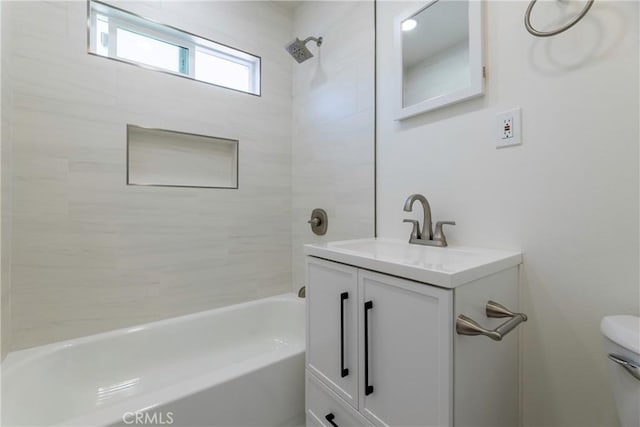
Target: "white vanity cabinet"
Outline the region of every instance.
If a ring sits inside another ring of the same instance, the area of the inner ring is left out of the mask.
[[[456,317],[461,314],[471,317],[487,328],[495,328],[505,320],[487,318],[484,310],[488,300],[495,300],[512,309],[517,308],[518,263],[459,285],[444,287],[398,277],[388,274],[362,267],[366,262],[350,259],[350,265],[332,260],[331,254],[311,250],[312,256],[307,256],[307,341],[306,364],[307,388],[307,424],[331,427],[357,425],[392,426],[468,426],[514,427],[518,425],[518,375],[517,330],[497,342],[483,336],[465,336],[456,334]]]

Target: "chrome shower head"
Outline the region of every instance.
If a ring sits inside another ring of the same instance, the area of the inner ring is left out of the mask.
[[[301,63],[314,56],[311,52],[305,45],[310,41],[315,41],[318,47],[321,46],[323,38],[308,37],[303,41],[296,37],[297,38],[285,46],[285,48],[290,55],[299,63]]]

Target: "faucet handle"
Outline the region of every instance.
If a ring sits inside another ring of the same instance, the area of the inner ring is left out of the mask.
[[[419,222],[418,220],[404,219],[403,222],[406,223],[411,223],[413,224],[412,233],[411,231],[410,241],[414,239],[416,239],[420,238],[419,233]]]
[[[436,222],[433,238],[434,241],[440,241],[442,244],[442,246],[447,246],[447,243],[446,238],[443,231],[443,225],[456,225],[455,221],[440,221]]]

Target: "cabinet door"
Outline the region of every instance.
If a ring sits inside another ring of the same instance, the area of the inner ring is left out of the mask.
[[[453,377],[452,344],[453,323],[452,318],[453,295],[451,291],[367,271],[359,270],[360,317],[359,321],[361,330],[360,349],[360,412],[377,426],[452,426],[452,384]]]
[[[357,307],[358,299],[357,272],[356,268],[309,257],[307,261],[307,287],[306,291],[307,309],[307,347],[306,358],[307,368],[343,399],[357,409],[358,370],[357,365]]]

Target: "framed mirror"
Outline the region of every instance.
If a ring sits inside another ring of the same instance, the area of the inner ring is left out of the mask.
[[[484,56],[483,52],[484,38],[482,11],[483,5],[481,0],[432,0],[417,9],[411,10],[397,17],[394,26],[396,97],[396,120],[400,120],[484,94]]]

